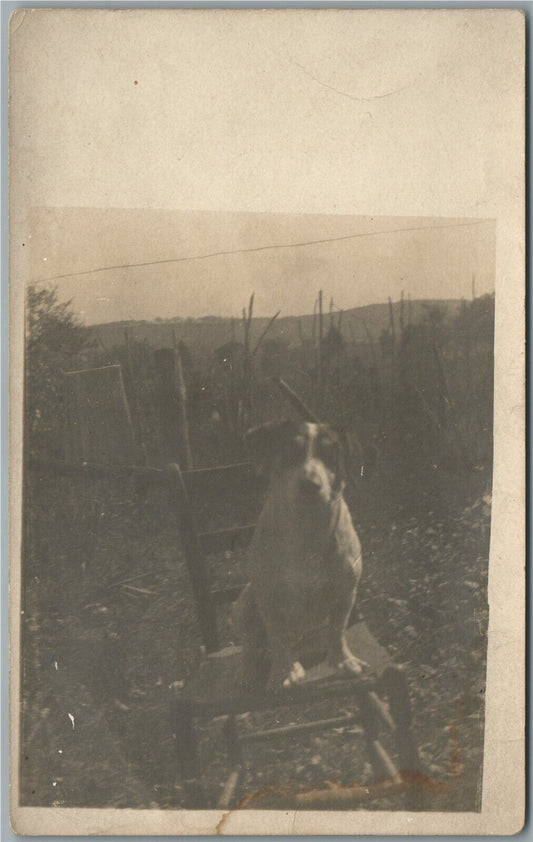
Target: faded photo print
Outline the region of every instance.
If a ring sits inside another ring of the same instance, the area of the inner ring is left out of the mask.
[[[524,21],[514,10],[23,10],[11,17],[10,45],[10,399],[11,815],[18,832],[35,834],[224,835],[515,833],[523,820],[524,738]]]
[[[479,811],[482,779],[488,560],[491,509],[494,299],[494,223],[488,220],[333,217],[52,209],[36,212],[31,244],[36,281],[27,288],[26,318],[21,799],[26,805],[158,808],[271,807]],[[132,264],[112,265],[115,254],[131,254]],[[142,240],[145,228],[161,232],[156,243]],[[175,252],[175,242],[184,243],[178,258],[150,259]],[[91,253],[82,254],[90,230]]]

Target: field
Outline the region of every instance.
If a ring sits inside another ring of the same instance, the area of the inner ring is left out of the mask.
[[[364,548],[365,569],[358,603],[373,634],[408,671],[415,721],[414,730],[426,774],[437,783],[429,810],[479,810],[482,778],[488,557],[490,532],[492,334],[490,301],[479,300],[410,325],[395,323],[360,348],[347,341],[319,349],[318,370],[301,371],[302,352],[270,347],[265,373],[281,374],[329,421],[340,417],[353,435],[356,427],[363,451],[370,446],[377,455],[374,472],[345,493]],[[25,490],[22,709],[21,802],[26,805],[175,808],[184,802],[175,774],[176,748],[169,716],[169,700],[177,682],[185,681],[200,657],[198,624],[172,505],[161,489],[143,492],[130,480],[103,481],[56,477],[28,466]],[[60,372],[89,364],[122,363],[129,403],[137,408],[136,435],[148,443],[148,463],[163,461],[166,437],[147,410],[155,380],[150,364],[152,349],[145,342],[87,351],[85,332],[51,301],[45,311],[54,318],[51,335],[34,330],[35,344],[28,349],[27,455],[60,455],[62,441]],[[195,361],[195,348],[190,344],[183,376],[192,396],[195,382],[209,385],[207,403],[190,404],[190,445],[196,467],[244,459],[239,425],[281,413],[256,365],[248,395],[246,378],[215,369],[217,390]],[[305,789],[330,782],[368,781],[370,772],[359,730],[349,726],[292,743],[271,741],[248,749],[244,794],[252,794],[271,784]],[[202,751],[206,790],[214,802],[228,769],[220,734],[221,722],[202,728]],[[213,500],[199,500],[207,528],[245,518],[244,501],[213,493]],[[242,581],[242,552],[209,559],[214,580]],[[300,722],[322,711],[310,705],[303,709],[282,709],[275,722]],[[58,359],[58,321],[69,329],[68,363]],[[45,359],[49,380],[36,378],[36,359]],[[370,803],[372,809],[399,809],[401,800]],[[266,715],[245,715],[239,725],[245,731]],[[236,384],[242,391],[236,405],[231,402]],[[35,308],[37,325],[43,325],[42,309]],[[251,513],[261,502],[247,501]]]

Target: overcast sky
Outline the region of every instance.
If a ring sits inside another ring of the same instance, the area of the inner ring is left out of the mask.
[[[504,248],[520,249],[515,229],[522,218],[509,212],[523,188],[522,152],[523,98],[517,95],[523,62],[518,45],[520,15],[494,11],[242,11],[206,13],[186,10],[148,11],[24,10],[13,23],[11,37],[11,229],[10,255],[13,276],[26,282],[66,275],[55,282],[87,322],[119,319],[239,313],[253,290],[258,314],[311,312],[317,288],[346,308],[399,297],[402,288],[413,297],[469,297],[474,273],[478,294],[494,287],[494,224],[483,220],[498,220],[497,278],[505,284],[512,258]],[[100,268],[173,260],[177,262],[96,272]],[[318,240],[335,242],[272,248]]]
[[[494,288],[494,224],[489,220],[266,214],[249,214],[111,209],[48,209],[34,211],[30,239],[32,279],[56,285],[62,299],[72,299],[77,314],[88,323],[173,316],[238,315],[253,291],[256,295],[256,315],[270,315],[280,309],[285,316],[311,313],[318,288],[344,309],[399,298],[402,289],[413,298],[458,298],[471,296],[474,275],[477,295]]]

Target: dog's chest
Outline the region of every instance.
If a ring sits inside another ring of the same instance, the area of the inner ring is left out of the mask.
[[[262,512],[250,548],[250,555],[254,566],[266,568],[280,582],[288,575],[290,579],[299,578],[306,578],[312,573],[314,578],[325,575],[326,558],[331,539],[327,529],[327,524],[318,518],[314,519],[308,512],[299,512],[283,511],[274,513],[268,510]]]
[[[327,608],[333,590],[337,587],[340,573],[349,561],[350,550],[353,544],[343,532],[355,535],[349,513],[336,530],[328,527],[328,523],[307,513],[292,515],[290,511],[271,511],[267,508],[262,514],[250,548],[251,578],[256,592],[281,609],[288,605],[293,614],[307,613]]]
[[[281,628],[297,630],[298,634],[303,634],[321,625],[329,619],[333,590],[332,577],[327,575],[326,561],[315,559],[308,561],[305,571],[293,564],[286,567],[274,579],[265,569],[258,570],[255,579],[255,589],[261,593],[260,604],[274,622]]]

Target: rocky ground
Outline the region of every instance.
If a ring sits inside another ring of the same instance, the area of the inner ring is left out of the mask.
[[[173,808],[181,805],[183,794],[175,784],[175,746],[168,712],[173,683],[185,681],[198,660],[200,637],[190,585],[168,501],[156,490],[142,506],[131,482],[74,484],[71,480],[34,479],[28,495],[29,518],[25,536],[25,595],[22,618],[25,652],[23,676],[21,795],[24,805],[104,807]],[[414,731],[427,776],[442,783],[429,809],[459,811],[479,809],[482,774],[490,498],[486,473],[454,474],[438,468],[387,469],[383,464],[373,479],[347,497],[364,548],[365,568],[359,603],[371,632],[408,671],[414,716]],[[290,741],[251,744],[246,753],[244,795],[272,784],[304,789],[324,786],[326,782],[368,781],[370,773],[359,728],[351,726]],[[228,767],[220,742],[220,723],[202,725],[201,752],[206,790],[215,802]],[[329,708],[309,705],[307,710],[283,709],[269,721],[288,723],[328,714]],[[214,576],[225,582],[224,561],[230,582],[239,580],[239,553],[211,561]],[[243,716],[240,726],[243,730],[267,721],[264,714]],[[372,809],[399,809],[399,798],[364,805]]]

